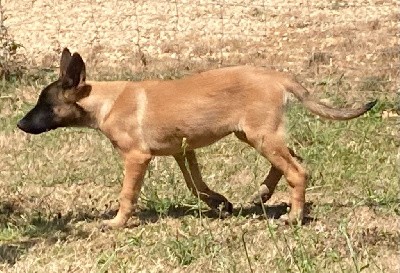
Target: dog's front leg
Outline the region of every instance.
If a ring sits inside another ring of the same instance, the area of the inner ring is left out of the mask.
[[[117,214],[115,218],[108,220],[104,221],[104,224],[110,227],[123,227],[132,215],[135,205],[138,199],[143,182],[143,179],[148,165],[151,159],[151,155],[140,152],[135,150],[128,153],[123,153],[124,159],[125,176],[123,182],[122,189],[119,198],[119,209]]]

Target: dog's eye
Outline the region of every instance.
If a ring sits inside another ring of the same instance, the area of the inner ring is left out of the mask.
[[[53,107],[53,112],[57,115],[55,116],[61,117],[65,117],[69,115],[70,111],[70,108],[71,107],[63,105],[65,106],[57,106]]]

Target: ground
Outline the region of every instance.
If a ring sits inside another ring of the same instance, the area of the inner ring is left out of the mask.
[[[29,65],[21,78],[10,78],[0,83],[0,271],[7,272],[335,272],[399,272],[400,219],[398,172],[398,97],[399,55],[397,29],[398,15],[395,1],[338,1],[328,5],[317,1],[296,6],[293,1],[281,6],[266,0],[252,5],[226,1],[225,29],[207,27],[202,39],[188,36],[193,28],[199,29],[207,14],[221,15],[219,7],[199,1],[197,12],[192,21],[183,19],[177,23],[167,16],[149,17],[150,11],[161,15],[163,6],[148,8],[156,3],[151,1],[139,2],[137,9],[147,7],[140,22],[170,22],[169,27],[187,26],[173,38],[171,44],[159,33],[160,45],[153,36],[139,41],[145,61],[137,61],[136,31],[131,31],[135,54],[124,51],[123,36],[115,37],[116,43],[104,43],[111,39],[105,26],[100,33],[90,28],[109,24],[115,16],[106,7],[106,1],[79,1],[81,13],[70,3],[71,13],[64,13],[61,8],[50,17],[57,1],[7,1],[10,33],[25,47],[21,50]],[[114,216],[123,172],[120,158],[108,140],[97,131],[85,129],[61,129],[37,136],[27,135],[15,128],[15,124],[34,104],[41,89],[57,77],[57,71],[42,69],[57,65],[59,49],[70,44],[87,60],[90,79],[105,80],[121,79],[140,80],[152,78],[164,79],[177,78],[202,69],[234,64],[251,64],[268,66],[289,71],[326,103],[338,106],[353,106],[378,98],[378,105],[367,114],[349,122],[325,121],[308,113],[297,101],[291,101],[287,111],[288,144],[303,158],[310,175],[307,193],[307,216],[304,226],[286,226],[277,219],[289,209],[287,185],[282,179],[275,195],[262,207],[249,204],[250,198],[269,169],[269,163],[252,149],[230,136],[216,144],[198,151],[204,179],[214,189],[228,197],[234,204],[233,216],[223,219],[210,212],[204,204],[190,194],[173,158],[161,157],[153,160],[148,170],[137,210],[139,222],[132,221],[128,227],[121,230],[102,230],[100,221]],[[87,22],[85,35],[62,35],[69,29],[82,30],[82,19],[90,6],[97,16]],[[246,35],[213,43],[212,33],[240,32],[242,27]],[[190,17],[197,9],[193,6],[182,8],[179,0],[176,5],[180,18]],[[115,12],[129,15],[128,1],[108,1],[116,6]],[[26,27],[29,17],[44,28],[40,37]],[[55,24],[44,24],[43,18],[62,18],[59,32],[50,28]],[[99,47],[88,45],[85,38],[94,33]],[[48,51],[45,38],[60,43]],[[67,14],[78,19],[68,21],[73,27],[63,25]],[[241,25],[232,24],[239,13],[242,18]],[[16,13],[22,9],[31,9],[33,14]],[[150,24],[146,31],[153,33],[157,28]],[[257,33],[263,33],[263,42],[255,39]],[[46,12],[42,19],[37,14],[41,9]],[[172,8],[164,11],[177,14],[171,3]],[[64,0],[57,5],[68,5]]]

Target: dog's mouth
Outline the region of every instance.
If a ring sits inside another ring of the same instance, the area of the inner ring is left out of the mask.
[[[56,128],[46,127],[41,127],[29,126],[29,124],[25,121],[22,118],[17,124],[17,126],[18,128],[26,133],[31,134],[35,134],[35,135],[47,132],[52,130]]]

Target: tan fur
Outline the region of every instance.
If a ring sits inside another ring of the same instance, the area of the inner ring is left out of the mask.
[[[293,94],[310,111],[323,117],[333,119],[350,119],[361,115],[370,109],[376,102],[369,103],[359,109],[334,109],[312,99],[307,90],[287,74],[259,68],[245,66],[217,69],[190,76],[179,80],[131,82],[86,82],[85,64],[78,53],[71,54],[67,48],[63,50],[60,65],[60,78],[43,89],[36,106],[21,119],[16,126],[28,133],[38,134],[61,127],[84,126],[100,130],[109,138],[124,160],[125,175],[120,196],[120,207],[116,217],[106,222],[108,226],[119,227],[125,225],[133,212],[133,208],[138,199],[146,169],[153,156],[173,155],[183,174],[186,183],[191,192],[214,209],[221,209],[225,212],[232,212],[232,205],[225,197],[209,188],[202,179],[194,149],[209,145],[233,132],[240,139],[253,147],[272,163],[271,170],[261,185],[259,192],[253,196],[253,202],[264,202],[271,197],[280,178],[284,175],[292,190],[291,197],[291,210],[286,220],[292,223],[302,219],[304,206],[307,175],[303,167],[299,164],[293,151],[286,146],[283,115],[288,92]]]
[[[153,156],[173,155],[182,171],[186,182],[191,191],[212,207],[228,203],[226,198],[210,189],[202,180],[193,149],[209,145],[231,133],[235,133],[239,138],[255,148],[271,162],[273,167],[260,188],[260,193],[255,195],[255,199],[266,201],[272,194],[280,177],[284,175],[292,189],[292,208],[288,218],[291,222],[301,219],[305,200],[306,172],[293,156],[292,152],[285,146],[284,137],[283,110],[286,99],[286,92],[291,92],[307,107],[315,113],[328,118],[346,119],[361,115],[366,109],[333,109],[320,104],[310,98],[308,92],[290,76],[284,73],[246,66],[226,68],[205,72],[182,79],[171,81],[117,82],[88,82],[92,89],[90,95],[77,103],[94,117],[88,125],[101,130],[121,153],[125,160],[126,175],[121,195],[121,206],[116,218],[107,223],[112,226],[123,226],[132,213],[132,208],[138,197],[143,176],[148,163]],[[187,161],[189,169],[186,168],[185,161]]]

